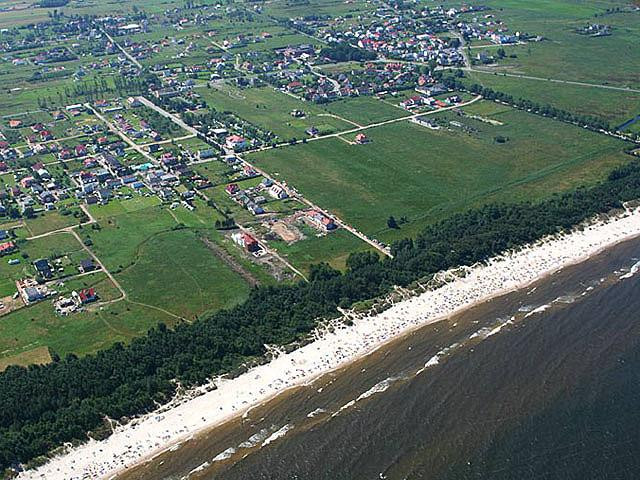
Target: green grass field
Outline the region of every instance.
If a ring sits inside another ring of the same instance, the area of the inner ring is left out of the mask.
[[[55,313],[51,300],[45,300],[34,305],[15,311],[0,318],[0,362],[16,356],[18,361],[24,355],[31,355],[34,349],[49,348],[61,355],[69,353],[86,354],[108,346],[115,341],[127,341],[135,335],[140,335],[164,317],[160,313],[153,317],[143,309],[136,306],[123,306],[116,303],[99,310],[89,310],[65,317],[60,316]],[[75,289],[94,286],[103,301],[114,299],[118,296],[118,292],[103,274],[98,273],[66,282],[63,287],[56,287],[60,293],[67,293]],[[138,312],[126,318],[121,314],[131,307]],[[13,362],[6,360],[5,365]]]
[[[305,239],[289,245],[281,241],[276,241],[269,243],[280,253],[286,255],[287,259],[295,266],[307,273],[311,265],[323,262],[327,263],[336,269],[343,270],[346,268],[346,261],[349,255],[353,252],[365,251],[369,249],[367,245],[359,239],[345,230],[338,230],[325,236],[318,237],[310,235]]]
[[[135,198],[96,211],[100,229],[85,227],[77,231],[82,238],[91,240],[91,247],[116,277],[129,297],[103,307],[61,318],[55,312],[50,299],[0,317],[0,369],[11,363],[23,364],[30,361],[44,361],[43,346],[61,355],[68,353],[86,354],[106,347],[117,341],[127,341],[142,334],[160,321],[172,325],[181,317],[188,319],[234,305],[246,298],[250,288],[246,281],[221,261],[200,239],[205,236],[219,243],[226,242],[212,227],[216,218],[213,210],[197,201],[198,208],[192,212],[182,209],[171,211],[160,205],[148,206],[148,198],[141,197],[141,203]],[[0,296],[11,295],[15,290],[15,280],[34,274],[30,262],[41,257],[66,256],[70,259],[69,274],[76,274],[79,261],[87,255],[74,237],[66,232],[20,243],[20,252],[2,259],[0,266]],[[102,301],[120,298],[120,293],[101,272],[69,280],[57,291],[61,293],[95,285]],[[245,259],[235,259],[264,284],[273,282],[272,278]],[[8,265],[7,260],[14,257],[22,259],[20,265]],[[22,258],[22,253],[28,254],[28,259]],[[185,226],[176,229],[179,222]]]
[[[67,215],[63,215],[57,211],[52,211],[38,214],[35,218],[26,220],[25,225],[31,236],[41,235],[45,233],[78,224],[80,220],[72,214]],[[72,210],[77,211],[77,208]]]
[[[188,320],[243,302],[254,282],[271,286],[278,282],[266,267],[248,256],[230,239],[229,232],[214,230],[215,222],[228,216],[264,236],[270,229],[264,217],[252,215],[225,192],[223,187],[243,175],[220,161],[194,165],[195,172],[209,177],[214,185],[201,192],[216,203],[214,208],[198,197],[193,212],[181,206],[172,209],[154,196],[133,195],[131,199],[115,198],[107,204],[88,207],[98,225],[74,228],[127,292],[126,300],[103,272],[76,278],[78,263],[89,255],[69,231],[26,241],[30,237],[77,225],[80,221],[76,197],[59,202],[61,208],[18,223],[6,219],[0,228],[15,227],[21,251],[0,259],[0,298],[14,294],[16,279],[34,275],[33,259],[58,257],[56,288],[60,293],[95,285],[105,305],[63,318],[55,313],[51,299],[0,317],[0,371],[10,364],[47,363],[51,352],[89,354],[119,341],[127,342],[161,321],[174,326],[181,316]],[[534,200],[597,181],[613,167],[629,160],[621,141],[484,100],[464,108],[465,115],[447,111],[426,117],[442,126],[438,131],[404,121],[365,130],[369,144],[353,145],[355,133],[247,155],[248,159],[371,236],[387,242],[414,235],[425,225],[484,203]],[[640,93],[550,82],[548,78],[640,89],[640,12],[632,11],[625,0],[486,0],[490,13],[509,29],[546,37],[541,42],[505,47],[507,58],[481,72],[465,71],[465,83],[479,83],[500,91],[581,114],[603,117],[615,126],[640,113]],[[233,62],[276,60],[268,53],[277,47],[306,43],[322,46],[323,41],[293,29],[283,22],[313,14],[337,30],[373,20],[384,5],[366,0],[279,0],[254,5],[232,1],[223,6],[207,0],[208,9],[182,9],[184,2],[73,0],[63,7],[66,15],[126,16],[136,11],[145,13],[151,32],[134,34],[127,39],[152,44],[166,39],[168,43],[140,61],[146,66],[207,64],[210,59],[229,53],[223,77],[245,74],[232,69]],[[5,52],[0,60],[0,115],[4,131],[11,116],[18,115],[28,124],[45,120],[58,138],[78,135],[83,124],[99,122],[92,114],[57,122],[41,109],[130,94],[115,90],[116,66],[93,71],[92,63],[115,59],[120,55],[80,54],[77,59],[44,66],[30,60],[51,45],[65,45],[76,53],[85,51],[85,39],[55,40],[51,35],[41,47]],[[313,126],[326,135],[410,115],[394,105],[414,92],[410,89],[381,100],[374,97],[347,98],[318,106],[269,87],[239,89],[229,79],[206,88],[209,71],[199,72],[195,92],[217,111],[228,111],[285,141],[309,137],[304,131]],[[350,252],[370,250],[368,245],[342,229],[320,238],[312,228],[300,226],[307,238],[292,245],[272,239],[268,245],[305,273],[318,261],[343,270]],[[53,9],[40,8],[22,0],[8,0],[1,2],[0,28],[10,28],[48,20]],[[281,219],[304,206],[299,202],[268,199],[264,209]],[[612,25],[612,36],[591,39],[574,32],[590,22]],[[65,166],[49,165],[49,171],[66,186],[72,186],[66,172],[85,169],[76,159]],[[361,67],[359,62],[324,63],[318,58],[315,69],[333,74]],[[108,88],[94,97],[79,93],[78,84],[89,84],[103,78]],[[177,141],[184,150],[196,151],[208,147],[196,138]],[[218,45],[225,40],[235,43],[242,34],[250,43],[224,52]],[[146,160],[131,150],[123,160],[128,166]],[[181,15],[193,19],[197,14],[203,23],[171,24]],[[89,141],[87,137],[61,140],[62,147]],[[257,185],[261,177],[236,181],[244,188]],[[388,229],[387,220],[392,214],[401,224],[400,229]],[[52,153],[30,159],[47,163],[57,161]],[[0,176],[1,185],[14,185],[13,173]],[[138,126],[140,110],[123,111]],[[74,78],[74,73],[83,66],[88,71],[81,81]],[[445,7],[460,7],[460,1],[443,0]],[[176,125],[166,138],[185,134]],[[500,73],[540,77],[535,79],[508,77]],[[191,76],[185,71],[175,74],[178,82]],[[292,110],[305,111],[305,118],[293,118]],[[11,63],[15,57],[29,60],[21,66]],[[623,7],[624,13],[605,12],[611,7]],[[0,40],[16,34],[13,30],[0,33]],[[265,31],[272,37],[252,42]],[[217,245],[210,249],[203,241],[206,237]],[[8,259],[21,259],[18,265],[8,265]],[[628,130],[640,132],[640,121]],[[19,132],[29,136],[29,125]],[[190,188],[183,183],[177,193]],[[60,213],[68,206],[73,214]],[[16,143],[26,147],[25,137]],[[16,35],[27,36],[26,28]]]
[[[543,104],[549,104],[576,114],[596,116],[606,119],[614,126],[618,125],[640,113],[640,93],[619,91],[607,89],[556,83],[520,78],[509,77],[498,74],[493,75],[474,72],[467,72],[468,84],[477,83],[489,88],[512,95],[516,98],[525,98]]]
[[[508,71],[525,73],[533,76],[640,88],[640,78],[637,73],[640,68],[640,49],[636,48],[640,41],[640,12],[626,12],[603,15],[607,8],[628,7],[631,3],[617,0],[588,2],[579,0],[564,1],[546,0],[532,2],[521,0],[492,0],[484,3],[494,8],[497,15],[514,31],[527,32],[544,36],[547,40],[522,46],[509,47],[508,53],[515,53],[518,57],[502,63]],[[590,23],[604,23],[613,27],[612,36],[594,38],[576,34],[574,30]]]
[[[134,264],[120,272],[117,277],[131,300],[161,308],[185,318],[192,319],[206,312],[213,311],[233,305],[246,298],[250,287],[206,247],[200,239],[198,231],[184,230],[177,230],[156,235],[140,247]]]
[[[262,167],[288,181],[311,199],[332,210],[367,233],[388,240],[414,234],[424,225],[456,212],[491,201],[515,201],[540,198],[581,184],[595,181],[610,168],[628,159],[621,151],[624,143],[576,127],[489,103],[472,106],[504,125],[496,126],[447,113],[438,115],[449,128],[436,131],[407,122],[400,122],[367,130],[371,143],[364,145],[352,145],[335,138],[311,142],[307,144],[254,154],[250,157]],[[409,222],[399,230],[388,230],[386,220],[391,214],[397,218],[406,216]],[[447,124],[456,120],[478,131],[470,134]],[[504,145],[494,142],[498,135],[509,139]]]
[[[391,105],[383,101],[370,96],[361,97],[339,100],[326,105],[326,111],[362,125],[398,118],[409,115],[409,113]],[[398,102],[391,97],[388,97],[387,102]]]

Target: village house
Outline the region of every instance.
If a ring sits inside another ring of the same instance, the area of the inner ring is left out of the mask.
[[[43,278],[47,280],[53,278],[53,271],[51,265],[47,259],[40,259],[33,262],[33,265],[39,275]]]
[[[24,279],[26,280],[16,282],[17,288],[20,295],[25,305],[29,305],[37,302],[46,298],[49,294],[47,287],[43,285],[38,285],[34,280],[28,279]]]
[[[84,289],[79,292],[74,291],[72,295],[77,298],[82,305],[83,305],[97,301],[98,297],[95,288],[91,287],[91,288]]]
[[[363,133],[358,133],[355,138],[355,142],[358,144],[364,144],[369,142],[369,140],[367,136]]]
[[[225,143],[226,147],[234,151],[242,150],[248,147],[248,143],[245,138],[237,135],[231,135],[226,138]]]
[[[229,195],[233,195],[239,192],[240,190],[238,185],[234,183],[226,185],[225,190]]]
[[[308,218],[312,225],[319,229],[323,231],[331,231],[336,229],[337,227],[333,219],[325,215],[321,212],[314,210],[310,210],[312,211],[307,212],[306,218]]]
[[[283,199],[288,198],[288,194],[287,193],[283,188],[278,185],[273,184],[269,189],[268,192],[270,196],[276,199]]]
[[[92,259],[85,259],[80,262],[80,264],[78,268],[81,273],[86,273],[91,272],[97,269],[97,267],[95,263]]]
[[[0,243],[0,257],[3,256],[7,255],[16,251],[17,247],[15,243],[11,241],[8,242]]]
[[[247,233],[243,232],[238,232],[233,234],[232,233],[232,238],[236,244],[242,247],[248,252],[256,252],[262,249],[258,241],[251,235]]]

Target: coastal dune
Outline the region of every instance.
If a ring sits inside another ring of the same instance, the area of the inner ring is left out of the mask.
[[[146,461],[167,450],[174,449],[202,430],[208,429],[237,415],[243,415],[251,408],[290,388],[310,383],[322,375],[372,352],[384,344],[415,329],[448,317],[470,306],[527,285],[562,268],[582,261],[617,243],[640,235],[640,209],[634,209],[615,217],[593,222],[566,234],[549,237],[523,248],[494,258],[487,262],[465,270],[463,275],[441,275],[451,280],[441,286],[396,303],[383,313],[358,317],[349,326],[337,321],[316,332],[314,341],[290,353],[282,353],[270,362],[256,367],[232,380],[217,379],[162,407],[123,426],[118,426],[109,438],[99,441],[92,440],[57,457],[40,467],[20,474],[18,479],[111,479],[127,467]],[[425,369],[437,364],[437,360],[426,362]]]

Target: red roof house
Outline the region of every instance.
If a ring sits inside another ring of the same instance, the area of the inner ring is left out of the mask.
[[[16,246],[13,242],[9,241],[10,242],[0,243],[0,256],[3,256],[13,252],[16,250]]]

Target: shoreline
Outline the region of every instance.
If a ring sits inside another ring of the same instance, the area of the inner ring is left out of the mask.
[[[546,238],[518,250],[495,257],[485,263],[469,268],[465,276],[396,303],[382,313],[355,319],[351,326],[333,325],[335,329],[318,332],[313,341],[287,354],[282,354],[268,363],[258,366],[231,380],[212,380],[218,388],[188,399],[176,399],[157,410],[116,428],[110,437],[102,441],[91,440],[51,460],[43,466],[20,474],[18,479],[76,479],[115,478],[128,468],[145,463],[201,433],[220,425],[293,388],[311,384],[320,377],[374,352],[385,344],[403,337],[424,326],[435,323],[474,306],[513,291],[523,289],[563,268],[580,263],[615,245],[640,235],[640,208],[604,220],[599,220],[565,234]],[[205,392],[207,385],[191,391]]]

